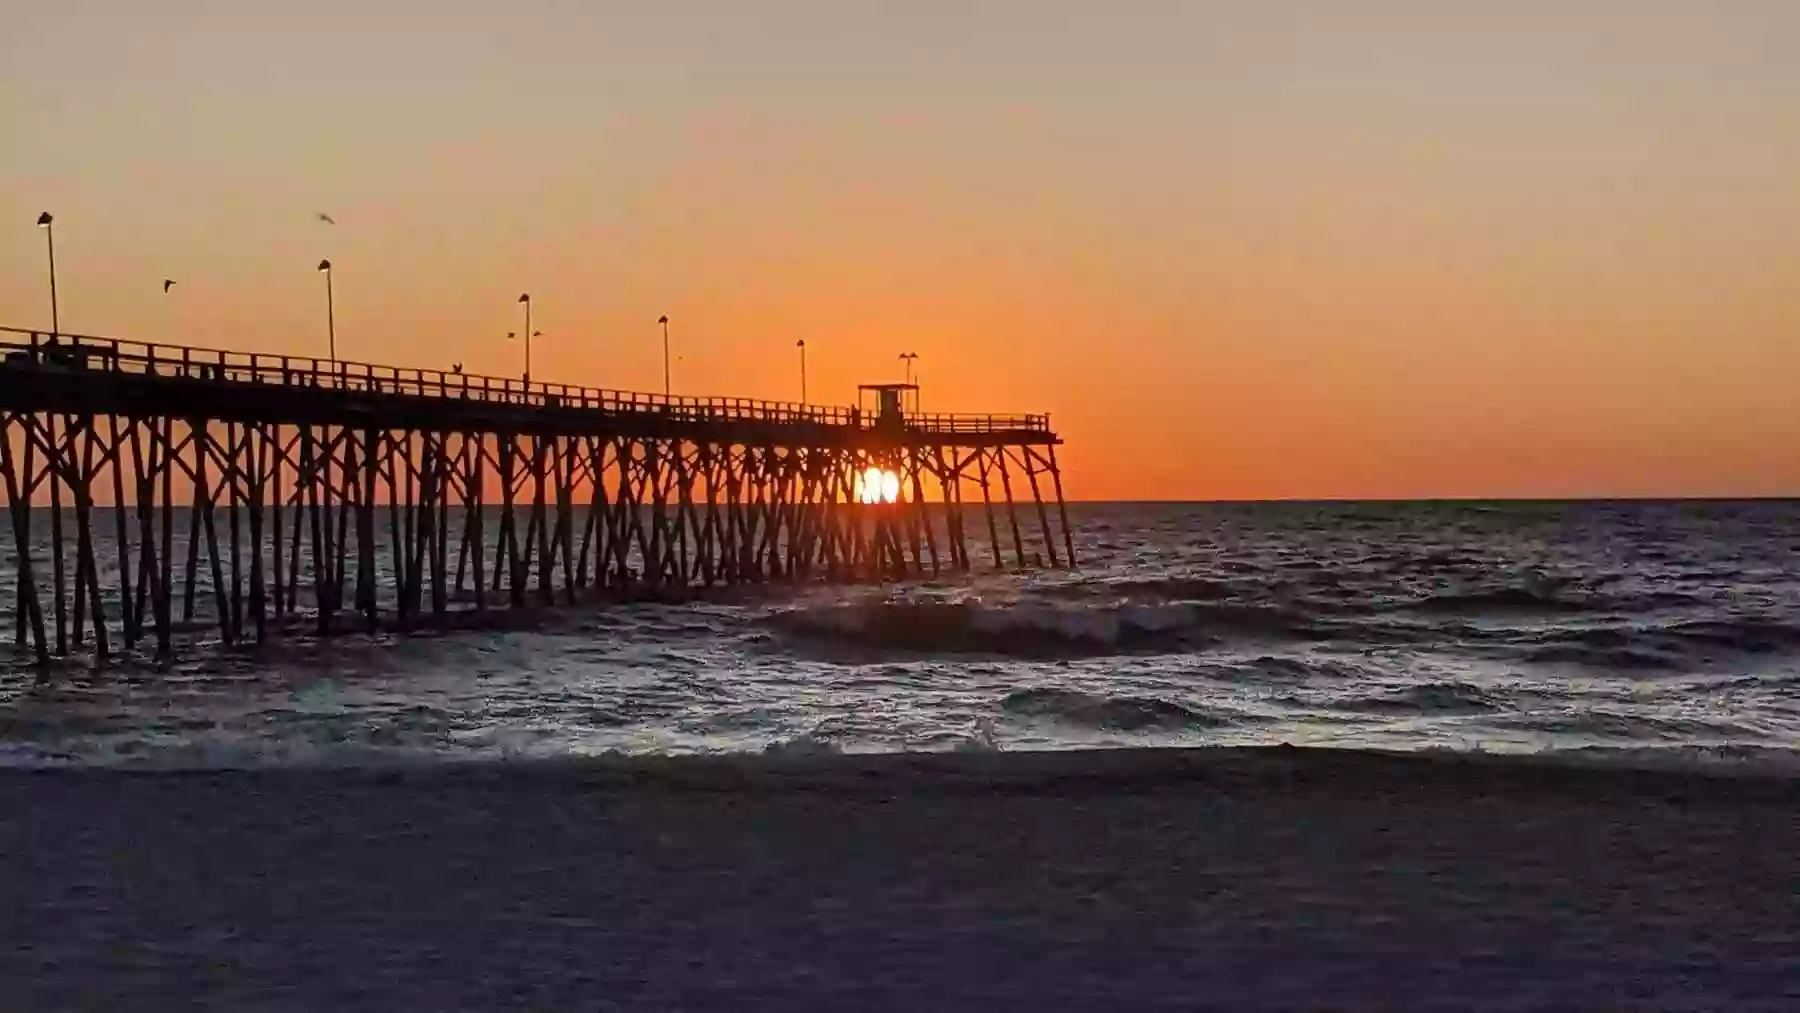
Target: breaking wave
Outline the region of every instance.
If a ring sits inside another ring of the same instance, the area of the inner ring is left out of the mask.
[[[1573,619],[1592,607],[1523,588],[1441,596],[1361,614],[1291,602],[1079,600],[1037,598],[1005,603],[896,598],[778,610],[765,617],[767,625],[791,637],[843,647],[931,654],[983,654],[1031,658],[1070,658],[1123,654],[1197,651],[1236,641],[1347,642],[1367,645],[1498,651],[1524,662],[1624,671],[1681,670],[1724,655],[1800,652],[1800,626],[1768,619],[1623,619],[1611,614]]]
[[[1085,606],[1021,603],[994,606],[972,602],[885,600],[876,602],[793,609],[772,614],[767,621],[787,634],[850,646],[927,653],[976,653],[1031,657],[1064,657],[1203,648],[1232,637],[1259,636],[1318,639],[1329,633],[1306,614],[1277,606],[1202,605],[1190,603],[1089,605]]]
[[[1725,719],[1708,719],[1670,715],[1662,716],[1599,708],[1589,708],[1580,711],[1557,714],[1525,713],[1496,716],[1486,722],[1493,727],[1585,738],[1642,742],[1690,743],[1696,740],[1725,742],[1754,735],[1756,730],[1742,722]]]
[[[1319,618],[1373,618],[1396,613],[1447,619],[1483,617],[1524,619],[1590,615],[1648,615],[1692,607],[1701,603],[1691,594],[1662,590],[1622,591],[1605,580],[1581,580],[1552,577],[1529,571],[1521,575],[1488,572],[1487,567],[1448,586],[1426,591],[1417,587],[1416,575],[1405,573],[1347,574],[1298,563],[1280,567],[1286,578],[1255,572],[1225,577],[1175,576],[1113,579],[1050,584],[1032,589],[1034,597],[1057,601],[1131,603],[1178,603],[1241,608],[1281,607]],[[1291,575],[1294,569],[1307,570],[1303,575]]]
[[[1438,594],[1410,603],[1407,608],[1421,612],[1463,615],[1468,614],[1490,615],[1494,614],[1583,612],[1593,609],[1594,604],[1560,596],[1552,585],[1544,583],[1531,583],[1519,586]]]
[[[1227,580],[1193,577],[1165,577],[1161,578],[1143,578],[1051,584],[1038,589],[1038,593],[1047,597],[1070,600],[1123,599],[1130,601],[1172,602],[1199,602],[1227,600],[1237,596],[1245,590],[1238,584]]]
[[[1234,723],[1232,719],[1192,705],[1157,697],[1125,695],[1113,696],[1052,687],[1034,687],[1012,691],[1000,700],[1001,712],[1017,717],[1044,719],[1094,730],[1127,732],[1201,730],[1223,727]]]
[[[1680,670],[1715,657],[1746,654],[1769,654],[1800,649],[1800,627],[1767,620],[1735,619],[1563,628],[1532,634],[1524,643],[1526,661],[1549,664],[1569,664],[1608,670]]]
[[[1342,710],[1384,713],[1415,713],[1424,714],[1493,712],[1510,706],[1510,701],[1499,690],[1485,689],[1463,682],[1437,682],[1397,688],[1378,695],[1361,696],[1337,702],[1334,708]]]
[[[1441,592],[1408,602],[1403,606],[1406,610],[1429,615],[1505,617],[1549,617],[1590,614],[1650,614],[1695,605],[1695,598],[1691,595],[1667,591],[1627,592],[1611,591],[1585,583],[1542,577],[1527,577],[1507,585]]]
[[[787,739],[779,739],[772,741],[762,749],[762,755],[770,757],[791,758],[828,756],[838,755],[841,751],[837,745],[813,731],[809,731]]]

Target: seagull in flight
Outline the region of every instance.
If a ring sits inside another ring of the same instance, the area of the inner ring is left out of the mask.
[[[163,282],[163,293],[166,295],[177,282],[173,279],[169,279],[165,278]]]
[[[317,220],[326,224],[335,225],[336,223],[334,219],[328,214],[323,212],[318,212],[316,215]]]

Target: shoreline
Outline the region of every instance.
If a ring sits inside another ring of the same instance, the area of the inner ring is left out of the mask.
[[[1357,796],[1401,792],[1568,797],[1657,796],[1707,803],[1800,802],[1800,768],[1729,757],[1704,762],[1658,759],[1644,755],[1584,757],[1578,753],[1500,753],[1248,745],[894,753],[782,752],[693,754],[629,754],[502,760],[466,759],[353,765],[309,764],[246,767],[64,765],[0,768],[0,781],[242,781],[246,782],[472,786],[505,782],[608,792],[875,794],[901,791],[943,794],[1082,794],[1190,789],[1311,791],[1320,789]]]

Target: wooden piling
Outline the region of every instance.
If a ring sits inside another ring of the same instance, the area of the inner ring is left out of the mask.
[[[284,597],[283,560],[283,515],[289,503],[284,498],[282,477],[289,464],[289,444],[283,440],[281,426],[277,423],[271,427],[272,444],[270,484],[271,520],[271,547],[270,558],[273,611],[278,619],[286,615],[288,611]]]
[[[104,661],[110,654],[109,635],[94,549],[95,543],[92,514],[91,484],[94,474],[95,425],[93,416],[83,416],[79,426],[84,438],[82,466],[73,492],[78,529],[78,572],[85,587],[97,658]],[[77,604],[81,600],[78,591]]]
[[[1008,455],[1006,448],[1002,447],[995,452],[996,465],[1000,475],[1006,503],[1006,511],[1009,522],[1017,567],[1022,570],[1027,565],[1015,506],[1015,502],[1007,463]]]
[[[158,466],[161,476],[161,569],[158,577],[160,605],[158,620],[158,658],[167,659],[172,651],[173,619],[173,548],[174,510],[173,480],[175,468],[173,462],[177,453],[173,436],[174,418],[165,416],[162,420]]]
[[[29,467],[25,478],[21,479],[15,467],[12,425],[19,417],[9,414],[7,430],[0,442],[0,470],[3,474],[7,490],[15,544],[15,564],[18,576],[19,602],[16,608],[23,624],[28,623],[37,661],[40,666],[47,664],[49,658],[43,617],[33,570],[33,556],[31,540],[31,521]],[[29,448],[31,444],[28,437],[24,445]]]
[[[250,482],[248,505],[249,547],[251,563],[249,581],[250,611],[256,639],[259,643],[266,638],[267,608],[263,561],[264,500],[266,489],[266,475],[271,462],[266,429],[258,424],[254,429],[254,442],[246,451]]]
[[[1035,453],[1030,447],[1022,448],[1020,455],[1022,466],[1025,472],[1032,492],[1035,509],[1039,522],[1041,540],[1050,559],[1051,567],[1060,567],[1058,551],[1051,531],[1035,467]]]
[[[1047,447],[1047,460],[1054,487],[1066,551],[1066,564],[1073,569],[1077,564],[1073,538],[1064,496],[1060,470],[1057,463],[1054,444]]]
[[[136,640],[137,617],[134,612],[132,567],[129,537],[129,517],[131,509],[124,494],[124,442],[119,417],[111,414],[108,418],[110,450],[109,468],[111,481],[115,527],[115,557],[120,576],[120,589],[121,617],[126,648],[130,647]]]
[[[45,416],[46,452],[50,488],[53,585],[54,600],[53,607],[56,641],[55,651],[58,656],[68,656],[68,642],[66,624],[64,546],[62,510],[62,468],[66,453],[56,434],[58,415],[54,412]]]
[[[14,438],[14,426],[22,446],[23,472],[16,479],[17,489],[9,493],[9,503],[18,503],[23,498],[25,541],[30,542],[30,505],[36,489],[35,446],[36,417],[29,413],[9,416],[12,424],[8,425],[6,436],[9,441]],[[15,608],[15,647],[22,648],[27,643],[28,620],[24,605],[28,599],[35,599],[35,588],[28,588],[27,581],[33,571],[27,553],[22,550],[16,567],[18,580],[16,595],[19,607]]]

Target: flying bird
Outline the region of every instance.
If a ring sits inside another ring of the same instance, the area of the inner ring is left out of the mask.
[[[320,212],[315,215],[318,221],[335,226],[335,220],[327,213]]]
[[[168,294],[171,289],[177,282],[173,279],[164,279],[162,288],[164,295]]]

